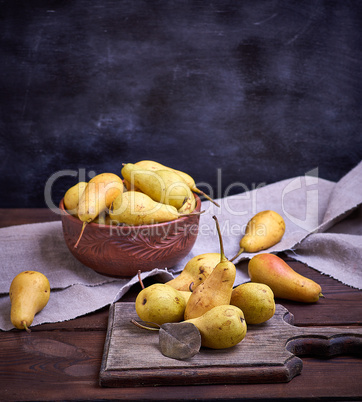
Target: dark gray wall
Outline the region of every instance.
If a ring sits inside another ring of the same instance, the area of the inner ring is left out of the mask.
[[[44,187],[50,177],[64,169],[119,173],[123,162],[151,159],[188,172],[199,182],[209,183],[219,197],[230,184],[238,181],[245,185],[233,188],[234,193],[261,183],[270,183],[318,168],[320,177],[337,181],[362,159],[361,111],[361,28],[362,24],[361,1],[284,0],[246,1],[172,1],[110,0],[32,1],[0,0],[0,167],[0,207],[44,207]],[[54,182],[52,194],[55,203],[59,202],[65,190],[78,179],[67,175]]]

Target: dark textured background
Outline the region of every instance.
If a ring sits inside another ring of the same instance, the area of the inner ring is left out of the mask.
[[[224,196],[227,187],[238,181],[243,184],[233,186],[232,194],[257,185],[300,175],[318,167],[319,177],[337,181],[362,159],[361,110],[361,91],[362,13],[361,1],[284,0],[246,1],[165,1],[117,0],[32,1],[0,0],[0,167],[0,207],[44,207],[44,188],[49,178],[65,169],[77,173],[81,168],[86,173],[111,171],[119,174],[123,162],[151,159],[190,173],[197,182],[208,183],[214,190],[214,196]],[[52,188],[53,202],[58,203],[66,189],[79,178],[60,173]]]

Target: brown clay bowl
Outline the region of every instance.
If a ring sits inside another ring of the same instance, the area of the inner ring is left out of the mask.
[[[71,215],[65,210],[63,200],[61,200],[60,204],[63,232],[65,241],[72,255],[86,266],[101,274],[108,276],[129,278],[135,276],[138,271],[149,271],[155,268],[171,268],[184,258],[191,250],[197,238],[199,226],[199,215],[193,215],[179,218],[174,221],[150,225],[132,226],[101,225],[97,223],[88,223],[77,248],[73,248],[82,230],[82,223],[78,218]],[[195,194],[197,203],[194,211],[200,211],[202,200]]]

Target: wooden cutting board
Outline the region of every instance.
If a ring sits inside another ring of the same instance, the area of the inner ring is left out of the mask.
[[[214,350],[202,348],[198,354],[186,361],[177,360],[163,356],[158,346],[158,331],[149,331],[138,328],[129,321],[132,319],[139,320],[133,303],[118,302],[110,306],[109,321],[100,374],[100,385],[106,387],[129,387],[166,385],[266,383],[288,382],[295,376],[301,373],[303,364],[301,359],[296,356],[311,355],[322,357],[330,357],[340,354],[362,355],[362,328],[349,329],[326,327],[296,327],[292,325],[294,316],[282,305],[277,305],[275,315],[265,323],[257,325],[249,325],[245,338],[235,347],[222,350]]]

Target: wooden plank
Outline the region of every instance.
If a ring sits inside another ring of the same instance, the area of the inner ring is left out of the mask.
[[[151,386],[147,387],[100,388],[98,382],[106,331],[79,330],[77,325],[74,332],[71,328],[33,332],[29,334],[17,330],[0,333],[1,346],[0,351],[0,378],[1,400],[11,401],[72,400],[151,400],[209,400],[242,399],[256,399],[261,398],[274,400],[293,399],[298,398],[309,401],[321,398],[329,401],[340,400],[360,400],[362,396],[361,382],[362,383],[361,359],[348,356],[339,356],[332,359],[303,357],[303,369],[301,374],[288,383],[262,384],[209,385],[183,386],[171,385],[160,388]]]
[[[51,210],[46,208],[34,208],[10,209],[2,208],[0,211],[0,228],[5,227],[17,225],[44,222],[57,221],[61,221],[61,215],[57,214]]]
[[[158,346],[158,332],[141,330],[129,321],[138,318],[133,303],[117,303],[111,306],[107,335],[100,374],[100,385],[106,387],[111,387],[156,385],[208,384],[229,383],[269,383],[288,382],[302,371],[302,361],[294,355],[315,354],[326,357],[342,353],[362,354],[362,328],[346,329],[326,327],[310,327],[302,328],[291,325],[293,317],[283,306],[277,305],[275,315],[265,323],[258,325],[249,325],[246,337],[241,343],[230,349],[216,350],[202,348],[199,354],[188,360],[182,361],[168,358],[162,355]]]

